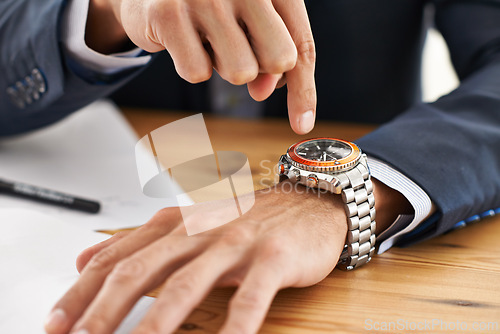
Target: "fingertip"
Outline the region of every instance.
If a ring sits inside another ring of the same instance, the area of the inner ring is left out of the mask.
[[[76,267],[79,273],[81,273],[94,254],[95,252],[92,251],[92,248],[87,248],[78,255],[76,261]]]
[[[247,85],[249,94],[252,99],[258,102],[261,102],[267,99],[272,93],[267,90],[265,91],[261,90],[260,87],[256,87],[256,85],[251,83],[247,83],[249,84]]]
[[[287,82],[287,78],[285,74],[284,73],[278,81],[276,85],[276,88],[274,89],[278,89],[281,88],[285,86]]]
[[[64,310],[59,308],[57,308],[52,311],[47,317],[45,321],[44,326],[45,332],[51,334],[55,333],[59,333],[63,332],[61,330],[66,326],[67,322],[67,316]]]
[[[94,255],[98,253],[98,252],[114,243],[129,233],[131,231],[123,231],[115,234],[109,238],[101,242],[89,247],[85,249],[77,256],[76,263],[76,268],[80,274],[84,268]]]
[[[310,132],[314,128],[315,122],[315,112],[311,110],[309,110],[295,117],[294,121],[291,116],[290,119],[290,123],[293,130],[295,132],[300,135],[306,134]]]

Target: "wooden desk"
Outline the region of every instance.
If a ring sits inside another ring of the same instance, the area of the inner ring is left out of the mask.
[[[393,322],[392,332],[408,332],[445,333],[447,327],[461,333],[500,333],[500,216],[483,220],[475,225],[442,236],[406,249],[394,248],[374,258],[369,266],[350,272],[335,270],[324,280],[315,286],[302,289],[286,289],[278,294],[261,329],[261,333],[357,333],[370,331],[382,333],[389,330],[376,330]],[[273,178],[268,169],[273,167],[282,153],[302,136],[293,134],[286,120],[267,120],[263,121],[228,119],[205,117],[214,150],[232,150],[244,152],[249,158],[256,188],[260,188],[273,182]],[[222,324],[226,315],[227,303],[234,289],[217,289],[191,315],[182,326],[178,333],[215,333]],[[190,114],[128,109],[123,112],[140,137],[152,130]],[[308,137],[329,136],[353,140],[374,129],[370,126],[321,122]],[[412,326],[424,326],[426,321],[428,326],[416,332]],[[457,331],[457,326],[467,326],[467,330]],[[471,327],[476,325],[484,327],[475,330]]]

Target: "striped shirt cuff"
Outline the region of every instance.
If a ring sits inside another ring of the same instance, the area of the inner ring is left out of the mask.
[[[401,193],[407,199],[414,209],[414,215],[401,215],[396,220],[389,228],[378,236],[378,239],[382,241],[377,252],[380,254],[392,247],[401,236],[413,230],[433,213],[434,209],[431,199],[416,183],[403,174],[387,164],[373,157],[368,157],[368,163],[370,170],[372,176],[389,187]]]

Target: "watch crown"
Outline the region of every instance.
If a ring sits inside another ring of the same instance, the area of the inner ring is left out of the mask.
[[[278,171],[279,175],[281,175],[286,174],[287,170],[287,169],[284,164],[280,163],[278,165]]]
[[[314,188],[318,186],[318,177],[314,174],[309,174],[306,181],[306,185],[309,187],[310,187]]]

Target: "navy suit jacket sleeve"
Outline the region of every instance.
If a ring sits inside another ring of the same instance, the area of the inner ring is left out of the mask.
[[[383,160],[400,170],[424,189],[438,208],[438,213],[400,240],[399,244],[409,244],[426,239],[445,232],[464,219],[500,207],[500,1],[436,1],[436,27],[440,30],[448,44],[454,66],[461,81],[459,88],[433,103],[416,105],[392,121],[357,141],[365,152]]]
[[[72,70],[71,61],[60,42],[59,34],[61,13],[64,8],[65,0],[2,0],[0,6],[0,136],[12,135],[49,125],[101,97],[108,95],[141,70],[139,69],[125,71],[114,77],[101,77],[91,82],[84,80]]]

